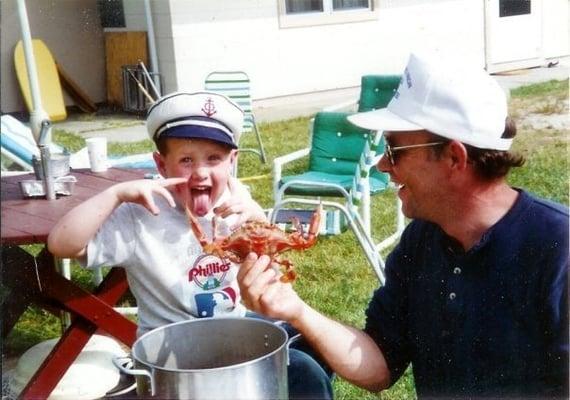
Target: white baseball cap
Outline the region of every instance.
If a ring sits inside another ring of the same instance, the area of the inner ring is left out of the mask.
[[[368,129],[396,132],[401,131],[427,130],[437,135],[483,149],[508,150],[512,143],[512,139],[500,138],[504,131],[507,114],[507,100],[504,92],[494,79],[483,69],[467,65],[461,65],[452,60],[445,60],[434,55],[425,55],[411,54],[396,93],[386,108],[378,110],[360,113],[347,117],[353,124]]]
[[[156,142],[161,137],[194,138],[208,139],[225,144],[233,148],[237,147],[243,124],[244,112],[240,107],[226,96],[212,92],[203,91],[191,93],[177,92],[169,94],[161,98],[151,106],[148,112],[146,124],[149,137]]]

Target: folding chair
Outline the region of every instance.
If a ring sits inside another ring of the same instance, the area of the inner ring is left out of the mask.
[[[0,115],[1,129],[1,133],[0,137],[2,160],[2,174],[8,174],[12,171],[22,171],[29,172],[33,171],[33,156],[40,157],[39,149],[32,135],[30,128],[10,115]],[[109,164],[114,167],[121,168],[128,168],[147,169],[156,173],[156,167],[152,155],[152,151],[148,153],[109,158]],[[80,150],[70,155],[70,164],[71,168],[89,168],[89,160],[87,148],[85,147]],[[50,149],[53,154],[60,154],[64,152],[64,148],[54,143],[50,143]]]
[[[363,230],[359,234],[363,238],[361,244],[368,243],[365,252],[370,252],[370,243],[372,243],[370,214],[371,195],[380,193],[391,187],[388,176],[376,170],[375,165],[379,154],[383,153],[383,138],[381,132],[373,132],[361,129],[349,123],[346,119],[350,113],[324,111],[317,114],[311,124],[311,146],[275,159],[273,169],[273,185],[274,201],[278,205],[299,200],[285,200],[293,196],[314,197],[335,196],[344,198],[345,202],[344,207],[352,216],[356,229]],[[361,96],[359,100],[327,108],[326,110],[345,108],[358,105],[358,111],[365,111],[385,107],[393,95],[400,81],[400,77],[393,75],[386,76],[368,75],[362,78]],[[404,217],[402,213],[400,200],[396,196],[396,226],[394,232],[378,244],[371,245],[375,253],[383,250],[398,240],[404,228]],[[309,169],[303,173],[291,176],[283,176],[283,169],[286,164],[309,155]],[[369,259],[375,257],[370,254]]]
[[[239,150],[243,152],[251,152],[257,154],[264,164],[267,160],[266,155],[258,127],[253,113],[252,102],[250,91],[250,80],[247,74],[242,71],[214,71],[207,75],[205,82],[205,89],[211,91],[226,95],[243,109],[244,113],[244,121],[242,135],[254,131],[258,145],[258,149],[252,148],[244,148],[240,147]]]
[[[29,128],[13,117],[9,115],[2,115],[0,118],[0,135],[1,153],[2,157],[1,162],[3,174],[10,171],[16,172],[29,172],[33,171],[32,159],[34,155],[39,157],[40,153],[37,145]],[[58,145],[50,143],[50,151],[54,153],[60,153],[64,150]]]
[[[377,245],[370,234],[369,215],[362,216],[358,209],[362,204],[370,201],[371,185],[387,188],[387,183],[380,183],[376,182],[378,178],[371,176],[371,168],[376,173],[375,166],[379,154],[383,153],[382,140],[382,132],[369,132],[364,134],[364,144],[353,174],[344,178],[338,177],[336,183],[329,179],[322,179],[320,183],[314,180],[311,182],[300,179],[294,178],[285,183],[278,189],[276,203],[270,215],[271,222],[275,222],[280,211],[290,204],[316,205],[321,204],[325,207],[336,209],[342,214],[347,224],[355,235],[366,256],[381,284],[384,284],[384,262],[379,251],[395,242],[399,238],[404,227],[404,219],[401,213],[397,213],[397,225],[396,232]],[[315,190],[320,190],[320,194],[324,196],[344,197],[344,204],[333,201],[326,201],[301,197],[284,197],[284,193],[288,187],[296,186],[302,191],[297,193],[314,196]],[[350,179],[350,187],[346,188],[346,179]],[[315,121],[323,116],[317,114]]]
[[[400,81],[401,75],[364,75],[361,79],[361,89],[359,98],[342,103],[323,108],[323,111],[332,111],[363,112],[370,111],[386,107],[396,91]]]

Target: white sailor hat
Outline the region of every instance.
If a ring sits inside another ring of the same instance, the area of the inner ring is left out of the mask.
[[[146,124],[149,137],[156,142],[162,137],[191,138],[199,138],[213,140],[227,145],[233,148],[237,147],[243,123],[244,114],[242,109],[226,96],[216,93],[204,91],[192,93],[175,92],[161,98],[151,106],[148,112]]]

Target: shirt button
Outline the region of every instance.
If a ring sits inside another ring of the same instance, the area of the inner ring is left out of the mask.
[[[449,295],[449,299],[452,300],[454,300],[456,298],[456,294],[453,292],[452,291]]]
[[[461,274],[462,271],[461,268],[457,267],[455,267],[453,271],[453,273],[457,275],[460,274]]]
[[[337,136],[340,137],[342,136],[342,132],[337,132]]]
[[[336,162],[338,160],[334,157],[330,160],[332,160],[332,162]]]

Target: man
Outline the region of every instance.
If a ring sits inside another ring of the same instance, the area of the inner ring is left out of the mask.
[[[523,158],[508,152],[517,129],[507,115],[507,103],[503,90],[482,70],[457,66],[412,54],[395,96],[386,109],[353,115],[350,120],[361,127],[385,131],[386,152],[377,165],[397,184],[405,215],[413,219],[386,263],[386,285],[375,292],[368,308],[365,328],[361,331],[328,319],[302,301],[290,286],[277,280],[267,258],[250,254],[238,273],[243,300],[249,308],[289,322],[319,351],[335,372],[354,384],[372,391],[380,391],[394,384],[411,362],[418,396],[422,398],[567,398],[568,391],[568,208],[533,196],[523,190],[510,187],[504,180],[510,168],[522,166]]]

